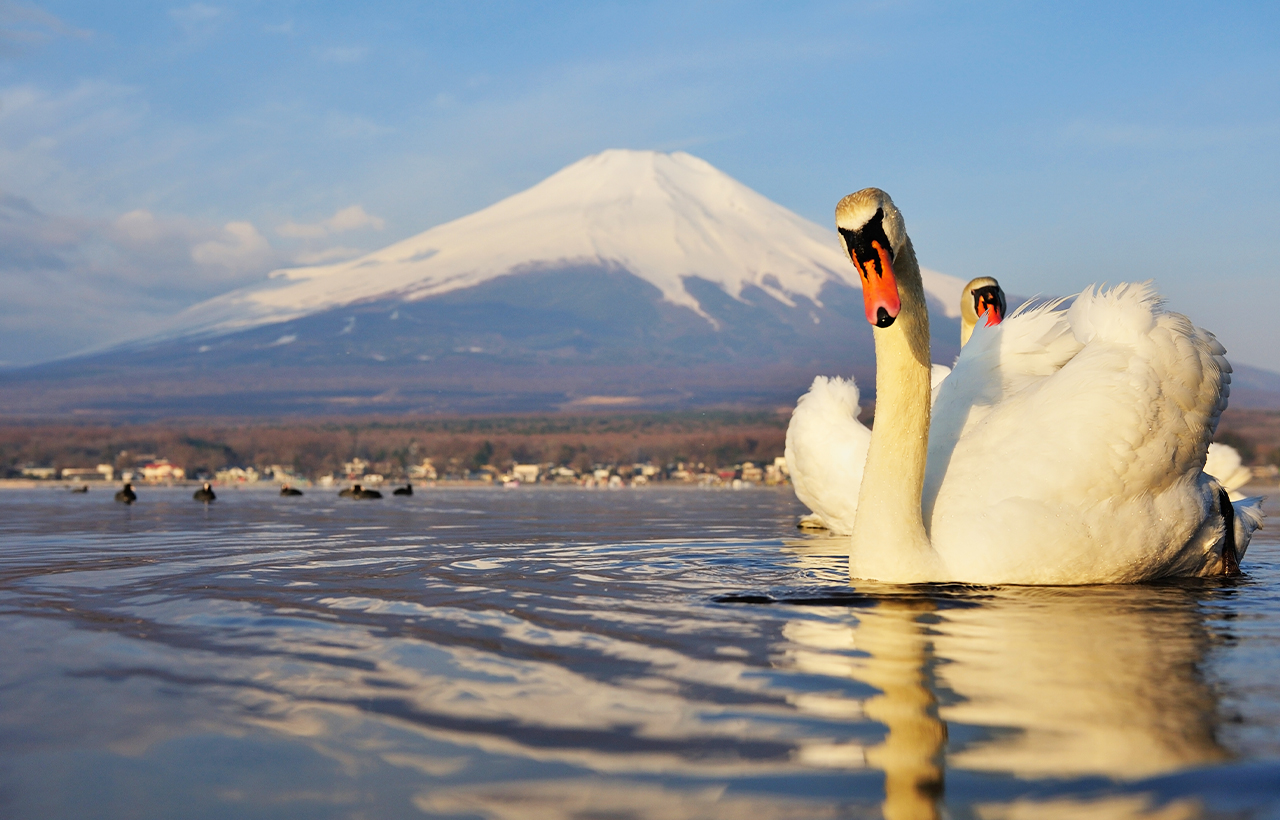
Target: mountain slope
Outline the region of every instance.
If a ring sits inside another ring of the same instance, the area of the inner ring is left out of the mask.
[[[377,299],[419,300],[470,287],[519,271],[593,267],[624,270],[655,286],[665,302],[692,310],[712,323],[716,322],[685,282],[698,276],[737,300],[747,286],[757,288],[792,308],[798,296],[817,302],[823,287],[832,281],[859,288],[853,267],[844,256],[834,232],[811,223],[739,183],[702,160],[684,153],[611,150],[578,161],[534,186],[482,210],[342,264],[276,270],[266,283],[238,290],[197,305],[177,316],[161,335],[219,334],[291,319],[353,303]],[[924,274],[932,308],[955,318],[962,281],[928,270]]]

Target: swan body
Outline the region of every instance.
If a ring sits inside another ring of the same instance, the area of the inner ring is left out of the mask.
[[[817,376],[806,394],[800,397],[787,429],[784,455],[796,497],[814,513],[801,518],[799,526],[806,529],[827,529],[838,534],[850,534],[852,530],[871,431],[858,420],[860,393],[852,378]],[[1005,297],[997,281],[989,276],[972,279],[961,291],[961,344],[966,344],[979,321],[996,325],[1005,315]],[[944,365],[932,364],[931,369],[931,392],[935,393],[952,370]]]
[[[1134,582],[1165,577],[1221,575],[1237,565],[1262,517],[1258,499],[1230,504],[1220,482],[1204,472],[1208,443],[1227,400],[1230,367],[1216,338],[1166,309],[1150,284],[1085,289],[1068,308],[1062,300],[1019,312],[995,327],[978,326],[931,404],[927,312],[915,254],[898,210],[884,192],[869,188],[840,201],[836,224],[863,279],[868,319],[873,321],[877,360],[877,423],[869,443],[851,539],[851,576],[893,582],[959,581],[972,583],[1071,584]]]

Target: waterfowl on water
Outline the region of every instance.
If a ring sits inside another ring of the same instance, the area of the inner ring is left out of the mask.
[[[405,487],[398,488],[393,491],[393,495],[398,496],[412,496],[413,492],[412,483],[406,483]]]
[[[872,430],[858,420],[860,393],[853,379],[817,376],[808,392],[799,399],[787,429],[784,456],[796,495],[813,513],[800,518],[798,526],[803,529],[827,529],[839,534],[851,534]],[[1006,297],[997,280],[990,277],[978,277],[965,284],[960,296],[961,346],[966,344],[980,320],[988,327],[1001,323],[1006,314]],[[935,364],[931,366],[931,384],[934,391],[951,372],[947,366]]]
[[[204,483],[202,487],[193,493],[193,499],[207,504],[216,500],[216,495],[213,490],[210,483]]]
[[[850,543],[851,577],[903,583],[938,581],[1028,584],[1081,584],[1135,582],[1166,577],[1233,574],[1263,516],[1258,498],[1232,504],[1220,482],[1203,472],[1209,441],[1227,401],[1230,367],[1216,338],[1166,309],[1150,283],[1085,289],[1067,309],[1061,300],[1018,311],[993,328],[978,326],[931,403],[928,316],[918,264],[900,212],[883,190],[866,189],[840,200],[835,219],[845,248],[862,277],[866,315],[873,328],[877,361],[877,408]]]
[[[304,492],[291,487],[288,483],[281,486],[280,495],[283,496],[302,496]]]
[[[72,493],[88,493],[89,489],[88,485],[84,485],[78,488],[73,488],[69,491]]]
[[[120,491],[116,492],[114,496],[114,501],[126,504],[131,504],[138,500],[131,483],[125,483]]]
[[[379,491],[366,489],[359,484],[355,484],[339,492],[339,497],[349,497],[355,499],[379,499],[383,497]]]

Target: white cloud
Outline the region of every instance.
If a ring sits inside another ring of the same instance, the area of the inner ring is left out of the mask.
[[[197,244],[191,251],[191,258],[200,265],[221,267],[236,271],[265,268],[272,264],[275,255],[270,245],[251,223],[242,221],[228,222],[224,227],[222,237]]]
[[[331,234],[363,229],[383,230],[386,222],[381,218],[367,213],[362,206],[357,204],[337,211],[333,216],[316,223],[298,223],[290,221],[276,228],[276,233],[284,237],[298,239],[311,239],[322,238]]]
[[[135,247],[153,245],[168,238],[173,235],[187,232],[174,223],[164,223],[148,210],[138,209],[124,214],[116,219],[113,226],[120,240]]]
[[[26,198],[0,192],[0,294],[0,352],[15,365],[67,355],[81,349],[137,335],[140,327],[171,316],[191,304],[262,279],[283,261],[251,223],[238,221],[220,227],[184,217],[159,214],[139,208],[105,221],[46,213]]]

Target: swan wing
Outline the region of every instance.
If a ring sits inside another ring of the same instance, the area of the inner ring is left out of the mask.
[[[851,532],[870,439],[870,430],[857,419],[859,408],[859,391],[853,379],[819,376],[814,379],[809,391],[799,399],[787,429],[785,449],[785,459],[797,497],[833,532],[844,534]]]
[[[993,402],[957,438],[938,481],[930,525],[933,546],[958,578],[990,582],[1037,583],[1125,582],[1165,576],[1198,574],[1220,565],[1224,530],[1218,505],[1217,482],[1202,472],[1208,442],[1225,404],[1230,369],[1217,340],[1181,315],[1165,311],[1150,283],[1084,290],[1068,310],[1052,309],[1066,321],[1078,349],[1047,376],[999,374],[999,389],[988,387]]]
[[[962,351],[950,376],[939,383],[935,378],[926,475],[922,500],[925,522],[929,521],[939,487],[948,470],[951,456],[961,437],[1004,400],[1054,374],[1081,349],[1082,345],[1073,335],[1061,299],[1036,305],[1024,304],[996,327],[979,325]]]

